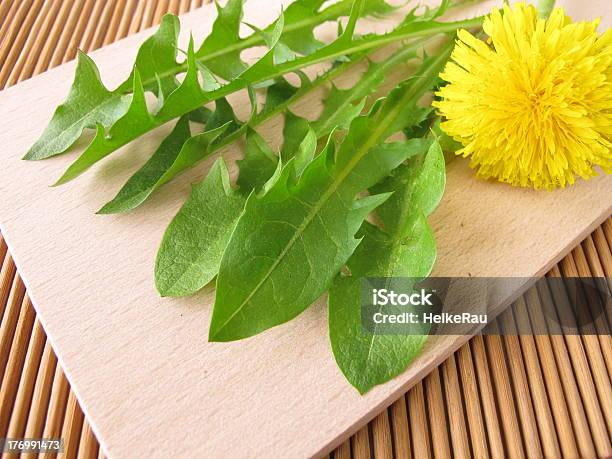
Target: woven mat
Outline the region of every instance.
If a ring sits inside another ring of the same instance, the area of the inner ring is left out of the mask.
[[[412,389],[360,430],[331,454],[333,458],[482,457],[608,457],[612,456],[612,338],[608,336],[475,337]],[[104,457],[96,438],[82,412],[40,324],[4,241],[0,234],[0,437],[64,437],[67,457]],[[0,0],[0,88],[7,87],[74,58],[77,48],[90,51],[158,23],[165,12],[182,13],[201,6],[203,0]],[[612,276],[612,218],[608,220],[571,252],[549,274],[555,276]]]

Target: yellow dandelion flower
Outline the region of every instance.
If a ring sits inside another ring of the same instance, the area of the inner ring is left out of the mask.
[[[597,29],[599,22],[574,22],[559,8],[554,9],[548,20],[541,19],[533,6],[520,3],[492,11],[483,24],[483,30],[490,37],[487,44],[464,30],[459,31],[457,43],[450,60],[440,77],[448,83],[437,94],[441,99],[434,103],[446,120],[441,124],[442,129],[465,147],[456,153],[471,157],[471,165],[482,178],[493,178],[518,186],[550,189],[574,183],[576,175],[586,179],[596,175],[597,165],[607,173],[612,172],[612,33],[610,29],[599,36]]]

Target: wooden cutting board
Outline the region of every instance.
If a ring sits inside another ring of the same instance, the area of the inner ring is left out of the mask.
[[[106,452],[112,457],[187,455],[213,457],[276,456],[307,456],[326,451],[427,373],[436,364],[465,341],[467,337],[437,338],[403,375],[361,397],[345,381],[333,362],[328,342],[324,301],[320,301],[295,321],[239,343],[206,343],[212,296],[210,290],[190,299],[159,299],[152,284],[153,259],[164,228],[184,199],[190,182],[201,176],[206,167],[201,167],[161,190],[153,200],[132,214],[113,217],[93,215],[95,210],[113,195],[129,174],[141,163],[168,129],[164,128],[128,146],[73,183],[56,189],[48,187],[74,157],[74,153],[45,162],[31,163],[18,160],[41,132],[56,105],[66,96],[75,66],[68,64],[0,93],[0,143],[3,147],[0,175],[0,225],[44,326],[71,383]],[[447,193],[433,220],[439,246],[438,275],[479,275],[532,276],[545,271],[612,211],[612,177],[603,177],[562,191],[538,193],[475,180],[465,161],[455,160],[449,167]],[[142,33],[92,54],[111,87],[129,73]],[[200,38],[210,29],[215,10],[208,6],[183,18],[184,27]],[[248,1],[246,19],[261,26],[269,22],[281,2]],[[574,18],[590,18],[604,13],[604,2],[589,2],[588,8],[574,0],[565,2]],[[278,123],[270,123],[268,135],[277,137]],[[313,103],[303,105],[302,110],[317,110]],[[239,147],[227,153],[239,154]]]

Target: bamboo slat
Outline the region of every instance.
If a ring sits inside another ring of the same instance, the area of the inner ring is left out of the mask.
[[[597,389],[603,390],[598,383],[605,376],[601,374],[601,354],[596,336],[564,336],[566,345],[576,378],[581,397],[583,401],[597,453],[601,457],[605,457],[606,453],[612,449],[610,445],[610,438],[606,428],[606,425],[598,398]],[[559,269],[556,265],[548,275],[554,277],[562,277]],[[598,371],[590,372],[589,361],[597,364]],[[553,294],[556,302],[568,301],[566,297],[558,298]],[[571,255],[563,259],[561,264],[569,264]],[[608,377],[607,385],[611,384]]]
[[[64,440],[65,456],[72,458],[78,455],[82,430],[83,426],[84,418],[83,414],[79,406],[74,392],[70,391],[67,402],[65,415],[61,433],[61,436]]]
[[[0,388],[0,406],[3,408],[0,411],[0,438],[5,438],[7,433],[12,414],[21,376],[24,371],[24,364],[26,360],[26,353],[30,346],[28,345],[35,317],[34,311],[26,295],[21,307],[12,342],[11,349],[2,380]],[[22,408],[18,406],[18,410]]]
[[[12,291],[11,286],[15,280],[16,268],[11,256],[7,253],[5,247],[2,265],[0,271],[0,318],[3,317],[7,305],[7,301],[10,293]]]
[[[363,458],[490,457],[609,457],[612,453],[610,438],[612,434],[612,342],[610,336],[525,336],[476,336],[428,376],[333,451],[330,456],[335,459]],[[36,316],[3,238],[0,233],[0,436],[64,437],[66,451],[63,457],[104,458],[104,453],[84,416]],[[157,23],[166,12],[183,13],[203,5],[201,0],[0,0],[0,88],[9,86],[74,58],[78,49],[88,52]],[[551,271],[550,276],[612,277],[612,218],[608,220]],[[526,310],[528,315],[506,313],[499,322],[505,327],[545,327],[547,319],[536,306],[551,291],[533,288],[518,303],[518,310]],[[612,318],[608,317],[598,327],[612,327]]]
[[[27,418],[27,422],[24,435],[25,438],[38,438],[42,436],[47,412],[51,395],[51,390],[53,386],[53,379],[55,372],[57,360],[50,343],[47,340],[36,379],[31,405]]]
[[[433,456],[432,447],[430,436],[431,431],[428,424],[424,394],[423,383],[419,382],[406,394],[409,420],[411,428],[411,443],[413,446],[413,457],[418,458],[429,458]]]
[[[470,447],[468,441],[466,426],[466,418],[464,412],[462,390],[459,383],[458,373],[454,354],[451,355],[441,366],[444,384],[446,404],[448,413],[452,447],[453,451],[453,456],[459,458],[468,458],[471,456]]]
[[[69,385],[59,364],[57,365],[55,371],[51,392],[49,404],[43,431],[43,438],[57,438],[61,435],[64,416],[67,410],[67,404],[69,389]],[[53,457],[53,453],[41,454],[42,458],[48,458]]]
[[[388,414],[387,409],[375,417],[371,423],[371,427],[373,442],[373,449],[374,457],[382,459],[392,459],[393,455],[392,440]]]
[[[502,327],[510,334],[504,338],[507,364],[509,366],[513,387],[513,394],[515,398],[519,416],[522,435],[526,446],[526,452],[528,457],[542,457],[542,451],[535,416],[524,364],[519,341],[511,310],[509,308],[501,315],[500,320]]]
[[[81,459],[89,458],[98,456],[99,445],[90,425],[87,421],[84,421],[82,426],[78,449],[78,458]]]
[[[448,428],[448,424],[443,390],[440,377],[440,371],[437,367],[424,380],[426,398],[427,400],[427,409],[430,420],[430,434],[432,439],[432,443],[436,445],[436,457],[443,458],[451,458],[451,445]]]
[[[517,411],[511,385],[508,366],[507,366],[503,348],[503,340],[500,336],[494,335],[487,335],[484,338],[490,365],[494,390],[497,403],[497,408],[503,435],[505,449],[511,457],[525,457],[525,452],[518,420]]]
[[[8,248],[4,239],[0,233],[0,265],[1,267],[3,263],[8,250]]]
[[[484,419],[487,431],[487,436],[491,457],[502,457],[505,451],[504,448],[494,392],[493,387],[484,340],[482,336],[478,335],[471,340],[470,345],[475,362],[480,362],[476,366],[476,370]]]
[[[537,431],[542,444],[542,451],[545,457],[561,457],[561,452],[549,402],[542,372],[538,358],[534,337],[529,335],[519,336],[519,341],[525,365],[525,370],[528,381],[522,380],[529,389],[537,423]],[[517,303],[517,313],[516,326],[522,330],[532,329],[527,315],[525,299],[521,298]],[[565,444],[573,440],[573,434],[566,421],[561,428],[560,435]],[[572,443],[567,445],[564,451],[566,455],[577,456],[577,451]],[[568,419],[566,413],[564,419]],[[570,438],[565,439],[566,435]],[[515,320],[509,318],[506,320]]]
[[[14,438],[19,438],[24,436],[28,416],[40,363],[41,361],[46,339],[43,329],[39,321],[37,319],[30,339],[26,356],[14,403],[14,407],[19,407],[19,409],[14,409],[10,419],[7,433],[7,437]]]
[[[549,337],[554,355],[554,359],[557,373],[553,376],[561,379],[565,396],[577,441],[579,452],[581,457],[596,457],[592,436],[590,432],[583,400],[579,391],[577,381],[577,375],[574,373],[564,338],[563,336],[556,335]],[[532,323],[534,320],[534,316],[538,316],[536,321],[546,323],[546,319],[542,316],[542,312],[538,307],[533,310]],[[544,297],[550,297],[550,291],[546,288],[541,288],[538,293]],[[551,304],[551,298],[544,298],[544,304]]]
[[[371,458],[370,442],[369,435],[369,426],[364,426],[351,438],[352,452],[352,457],[356,459],[367,459]]]
[[[467,424],[470,435],[470,443],[473,456],[477,458],[485,458],[489,456],[486,434],[486,430],[479,399],[478,386],[470,346],[462,346],[457,353],[457,358],[459,370],[461,377],[461,385],[463,389],[463,396],[465,404],[467,420]]]
[[[393,403],[390,408],[391,423],[392,427],[394,452],[396,456],[402,458],[407,457],[411,457],[410,436],[410,428],[408,422],[408,417],[406,407],[406,402],[404,397],[401,397]],[[336,450],[336,457],[343,451],[342,446]]]

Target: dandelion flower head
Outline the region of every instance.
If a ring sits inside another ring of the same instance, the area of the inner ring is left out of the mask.
[[[481,178],[492,178],[518,186],[551,189],[574,183],[576,176],[587,178],[597,175],[597,166],[607,173],[612,173],[612,33],[609,29],[602,34],[597,33],[598,22],[573,22],[561,8],[554,9],[547,20],[540,18],[535,7],[520,3],[495,10],[484,20],[483,31],[489,37],[486,43],[464,30],[459,31],[456,46],[441,78],[448,83],[437,93],[439,100],[434,103],[445,119],[441,126],[443,130],[465,146],[457,153],[471,158],[470,164]]]

